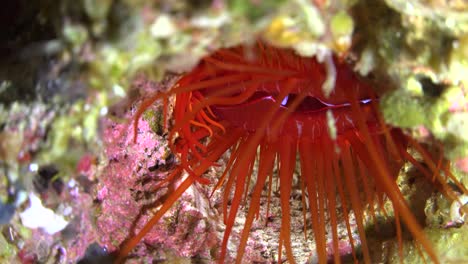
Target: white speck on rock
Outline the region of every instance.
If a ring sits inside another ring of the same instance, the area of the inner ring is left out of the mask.
[[[151,35],[155,38],[168,38],[176,33],[177,31],[176,25],[173,22],[171,18],[167,15],[160,15],[154,22],[151,26],[150,31],[151,29]]]
[[[55,214],[52,210],[43,206],[41,200],[34,193],[30,193],[29,196],[30,203],[30,207],[23,212],[19,214],[23,225],[31,229],[40,228],[44,229],[48,234],[52,235],[64,229],[68,224],[68,223],[63,216]]]

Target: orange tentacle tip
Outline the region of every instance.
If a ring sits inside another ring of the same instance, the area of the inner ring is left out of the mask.
[[[441,176],[440,167],[448,168],[446,162],[442,165],[439,156],[433,156],[399,129],[386,125],[378,109],[378,98],[371,86],[360,78],[345,62],[334,57],[332,61],[335,65],[334,88],[329,96],[323,95],[322,84],[328,79],[326,67],[314,58],[299,57],[291,50],[276,48],[263,43],[252,46],[240,46],[220,50],[203,59],[194,70],[186,75],[166,94],[158,94],[144,101],[135,115],[135,140],[138,120],[145,109],[158,100],[167,100],[169,96],[176,97],[170,134],[181,138],[170,143],[173,151],[181,150],[182,161],[171,181],[178,182],[149,221],[121,247],[118,260],[123,260],[144,238],[178,200],[196,182],[206,184],[211,182],[203,174],[217,163],[221,163],[219,183],[214,186],[219,198],[213,191],[202,194],[219,201],[216,212],[224,214],[225,235],[217,238],[220,251],[212,257],[220,263],[230,262],[245,263],[259,257],[251,246],[251,230],[261,222],[274,220],[266,227],[277,232],[277,248],[264,260],[283,262],[283,257],[291,263],[304,260],[293,246],[292,237],[315,249],[311,254],[318,263],[341,262],[349,258],[357,262],[372,263],[374,246],[370,241],[366,229],[369,221],[375,221],[376,232],[380,229],[382,218],[395,223],[393,232],[400,257],[404,257],[402,251],[402,228],[412,236],[423,260],[430,262],[441,263],[438,253],[422,230],[421,219],[416,218],[396,182],[400,170],[405,162],[413,163],[422,176],[452,200],[456,197],[450,184],[462,185],[453,177]],[[422,157],[419,161],[411,156],[407,150],[411,147]],[[389,203],[395,212],[389,214],[383,203]],[[263,216],[271,209],[275,214],[272,218]],[[307,230],[306,242],[301,230]],[[238,248],[233,252],[230,243]],[[237,222],[244,215],[242,222]],[[227,159],[220,161],[226,155]]]

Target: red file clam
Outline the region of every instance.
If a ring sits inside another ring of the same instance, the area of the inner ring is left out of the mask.
[[[346,224],[354,258],[371,264],[364,224],[364,210],[368,210],[375,221],[377,211],[382,210],[384,197],[388,197],[393,206],[398,242],[402,240],[401,222],[403,222],[431,261],[438,262],[438,256],[410,210],[395,181],[404,162],[409,161],[449,199],[456,200],[456,196],[447,183],[452,180],[466,194],[466,189],[453,177],[447,165],[424,149],[420,144],[397,128],[386,125],[378,109],[378,97],[370,85],[359,78],[349,65],[334,57],[330,61],[334,66],[333,80],[334,88],[329,95],[324,94],[322,87],[331,73],[315,58],[300,57],[290,50],[273,47],[261,42],[254,44],[221,49],[202,59],[198,66],[184,76],[167,92],[161,92],[143,102],[135,115],[135,137],[138,133],[137,123],[143,112],[157,100],[163,101],[166,114],[169,97],[176,96],[173,117],[174,122],[169,134],[172,151],[179,154],[180,164],[164,182],[169,182],[182,176],[184,171],[189,174],[169,196],[147,225],[121,247],[118,259],[122,260],[157,222],[182,194],[195,182],[208,183],[202,174],[226,152],[230,153],[225,169],[214,189],[222,188],[224,196],[222,211],[226,228],[222,242],[219,263],[223,263],[227,252],[227,244],[236,218],[243,202],[248,210],[238,248],[237,263],[241,263],[250,229],[259,212],[261,195],[264,191],[270,199],[272,181],[278,176],[281,205],[281,230],[279,234],[279,260],[284,251],[289,262],[294,263],[290,239],[289,203],[297,156],[300,163],[299,179],[306,216],[310,218],[319,263],[325,263],[332,258],[336,264],[340,262],[337,224],[341,222]],[[360,239],[360,254],[351,234],[349,213],[353,211]],[[422,165],[406,151],[409,146],[418,152],[427,167]],[[327,226],[332,238],[332,249],[326,246]],[[339,203],[343,214],[338,214],[335,209]],[[278,169],[277,175],[272,174],[276,165]],[[258,172],[254,174],[254,166],[258,166]]]

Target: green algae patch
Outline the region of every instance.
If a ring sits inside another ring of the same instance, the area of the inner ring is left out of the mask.
[[[426,110],[422,101],[418,98],[413,98],[408,92],[404,91],[397,90],[384,96],[381,100],[380,104],[385,120],[390,124],[404,128],[412,128],[426,123]]]
[[[339,50],[345,50],[349,47],[351,40],[352,33],[354,29],[354,22],[351,16],[345,11],[341,11],[332,17],[330,25],[330,29],[334,37],[337,46]]]
[[[268,15],[277,10],[277,9],[285,0],[275,1],[261,1],[239,0],[233,0],[228,2],[230,11],[232,13],[240,16],[245,17],[251,21],[255,21],[260,19]]]
[[[40,151],[37,155],[37,161],[41,164],[55,164],[59,167],[60,175],[72,175],[76,168],[76,164],[85,152],[100,146],[100,141],[98,133],[98,121],[103,115],[107,113],[107,98],[105,93],[97,93],[93,101],[87,102],[80,100],[76,101],[75,103],[65,109],[64,113],[57,113],[56,117],[50,122],[50,132]]]
[[[430,117],[429,121],[426,125],[432,132],[436,138],[444,142],[446,155],[448,158],[465,157],[468,153],[468,113],[465,111],[454,111],[453,108],[459,104],[463,104],[467,102],[458,102],[462,96],[460,96],[460,88],[455,86],[447,88],[437,100],[432,104],[428,106],[428,112]]]
[[[331,30],[334,35],[340,37],[340,36],[349,35],[351,34],[353,29],[354,29],[354,23],[352,19],[346,12],[342,11],[333,16],[333,17],[331,21]]]
[[[17,253],[14,246],[7,242],[3,235],[0,234],[0,261],[5,262],[3,263],[9,262],[8,260]]]
[[[455,42],[454,40],[453,48],[450,55],[449,70],[448,76],[455,82],[461,82],[466,88],[468,85],[468,79],[466,74],[468,71],[468,34],[459,37]]]
[[[468,235],[468,226],[464,226],[460,228],[442,229],[435,228],[425,229],[426,235],[433,244],[435,251],[439,253],[441,263],[464,263],[464,261],[468,255],[468,241],[466,238]],[[414,244],[406,241],[404,249],[404,263],[424,263],[424,262]],[[394,246],[390,255],[389,263],[399,263],[398,246]]]
[[[162,135],[164,132],[164,117],[162,109],[154,110],[149,110],[145,111],[143,115],[143,119],[147,121],[152,131],[158,135]]]
[[[447,130],[450,134],[450,136],[456,138],[454,139],[462,141],[464,142],[468,142],[468,113],[466,112],[462,112],[458,113],[454,113],[447,117],[446,126]]]
[[[437,139],[442,141],[446,147],[445,150],[447,157],[462,157],[468,154],[466,146],[468,145],[468,113],[464,112],[454,112],[450,110],[459,98],[460,87],[447,87],[439,97],[430,97],[424,94],[418,86],[418,82],[410,79],[407,83],[406,90],[401,89],[388,93],[382,97],[380,106],[387,124],[388,123],[401,128],[415,129],[420,126],[427,128]]]
[[[73,51],[78,52],[78,51],[84,43],[88,40],[89,36],[87,29],[83,25],[77,24],[72,24],[68,23],[63,27],[62,31],[63,37],[65,41],[66,42],[70,45],[71,45]]]

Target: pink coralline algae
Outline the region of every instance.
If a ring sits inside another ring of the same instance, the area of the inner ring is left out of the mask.
[[[468,157],[463,157],[465,158],[460,158],[455,161],[455,166],[461,170],[465,172],[468,172]]]
[[[137,143],[133,143],[133,135],[127,124],[121,124],[108,120],[103,120],[104,129],[103,137],[108,164],[103,170],[98,183],[95,194],[99,203],[98,213],[96,223],[100,239],[99,243],[110,251],[118,250],[121,243],[136,233],[151,217],[153,211],[157,209],[167,195],[175,186],[164,186],[156,189],[156,185],[170,172],[158,168],[165,167],[167,153],[163,139],[152,132],[148,123],[144,121],[140,122],[139,129],[140,133]],[[174,256],[178,257],[203,259],[209,261],[213,259],[212,252],[218,252],[214,249],[219,243],[219,235],[216,229],[218,221],[209,204],[206,191],[194,186],[178,201],[160,223],[153,228],[130,258],[139,258],[138,261],[149,260],[167,260]]]

